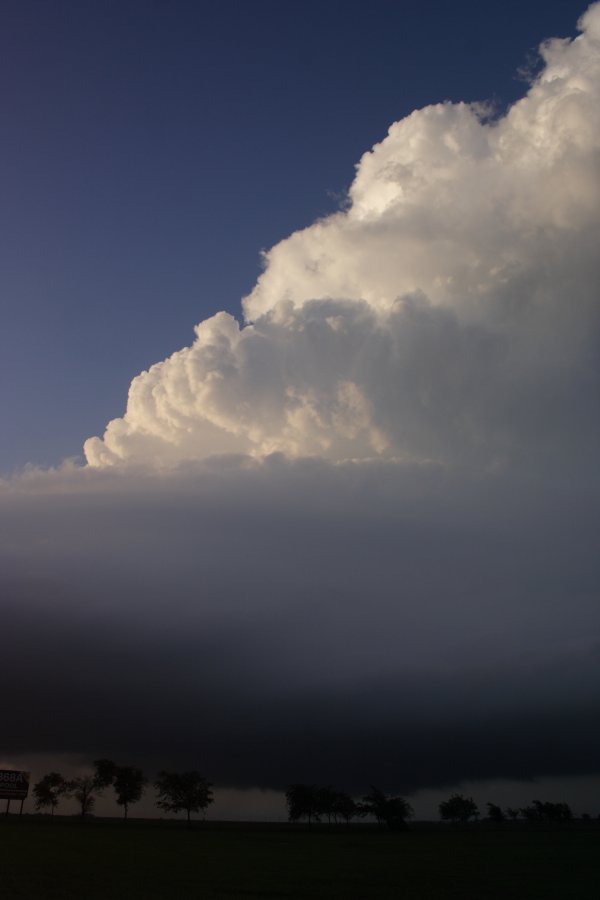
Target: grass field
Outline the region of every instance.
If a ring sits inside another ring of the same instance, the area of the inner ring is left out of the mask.
[[[10,817],[0,820],[0,897],[4,900],[138,900],[178,900],[184,898],[296,898],[420,900],[454,898],[469,900],[539,898],[545,900],[596,900],[600,895],[600,829],[595,825],[546,830],[509,827],[494,830],[483,827],[464,830],[417,825],[405,832],[394,833],[361,827],[308,829],[279,826],[203,824],[189,830],[177,823],[94,820],[84,823],[69,819]]]

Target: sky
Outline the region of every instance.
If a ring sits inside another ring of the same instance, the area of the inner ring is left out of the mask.
[[[512,2],[485,6],[475,2],[373,2],[368,7],[354,0],[178,2],[5,0],[2,5],[0,37],[1,115],[0,403],[3,410],[0,473],[6,475],[28,463],[47,465],[81,455],[84,440],[124,410],[129,383],[136,374],[193,340],[193,325],[223,308],[239,317],[241,297],[250,292],[260,272],[260,252],[341,205],[361,155],[385,135],[390,124],[422,106],[445,100],[491,100],[504,107],[524,92],[518,72],[531,63],[538,44],[544,37],[573,35],[580,8],[574,2]]]
[[[598,519],[600,5],[528,2],[484,9],[475,3],[193,3],[4,3],[0,43],[3,84],[1,302],[0,591],[5,642],[0,672],[12,688],[0,761],[32,769],[52,761],[74,768],[102,755],[152,768],[197,767],[227,793],[230,815],[249,797],[267,815],[291,781],[332,783],[360,795],[372,784],[422,800],[422,815],[457,785],[496,801],[530,803],[532,788],[600,810]]]

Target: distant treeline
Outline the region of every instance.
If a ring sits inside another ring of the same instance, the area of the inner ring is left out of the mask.
[[[81,818],[92,812],[97,798],[105,789],[112,788],[117,804],[123,808],[124,819],[128,818],[129,807],[140,801],[149,782],[142,771],[136,767],[118,765],[107,758],[95,761],[93,773],[67,780],[60,773],[50,772],[34,785],[35,806],[38,810],[50,808],[52,816],[62,797],[75,799],[79,805]],[[163,810],[174,813],[185,812],[189,823],[192,814],[205,810],[213,800],[212,786],[199,772],[193,771],[180,773],[160,771],[154,783],[157,794],[156,805]]]
[[[289,821],[307,820],[309,824],[313,821],[322,821],[325,817],[328,822],[342,820],[349,822],[354,818],[373,817],[379,823],[394,829],[406,827],[407,820],[413,817],[414,811],[409,802],[401,796],[389,796],[372,785],[370,793],[363,797],[361,801],[355,801],[349,794],[331,788],[294,783],[286,792]],[[546,823],[563,823],[573,820],[572,811],[567,803],[556,803],[534,800],[530,806],[518,809],[508,808],[504,810],[497,804],[487,802],[487,820],[498,823],[521,818],[529,822]],[[480,817],[480,810],[473,799],[456,793],[438,805],[441,820],[457,823],[467,823]]]
[[[289,786],[285,794],[289,822],[307,821],[309,825],[315,822],[346,823],[367,817],[391,829],[405,828],[408,820],[414,816],[414,809],[404,797],[387,795],[375,786],[361,800],[357,800],[348,793],[330,786],[318,786],[297,783]],[[123,810],[123,817],[127,819],[130,807],[139,802],[150,782],[141,770],[133,766],[119,765],[108,759],[99,759],[93,763],[93,772],[67,780],[59,772],[50,772],[34,785],[35,806],[38,811],[48,809],[53,815],[62,798],[72,798],[78,803],[81,818],[93,812],[97,797],[110,788],[114,793],[116,802]],[[189,824],[192,814],[203,813],[214,800],[211,783],[197,771],[172,772],[160,771],[153,783],[157,794],[156,805],[166,812],[185,813]],[[532,823],[562,824],[573,820],[572,811],[567,803],[556,803],[534,800],[529,807],[504,809],[488,801],[486,819],[497,824],[520,819]],[[466,823],[480,818],[480,812],[473,798],[456,793],[439,804],[440,819],[453,823]]]

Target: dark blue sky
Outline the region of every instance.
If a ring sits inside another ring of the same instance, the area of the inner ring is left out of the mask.
[[[259,272],[259,251],[337,207],[362,153],[384,136],[389,125],[417,107],[441,100],[495,99],[501,107],[522,95],[524,87],[515,74],[543,37],[572,35],[585,3],[533,0],[497,4],[329,0],[177,2],[4,0],[0,17],[1,140],[0,283],[0,334],[2,430],[0,472],[5,473],[28,462],[48,464],[79,453],[84,438],[102,431],[107,420],[123,412],[129,382],[135,374],[192,340],[192,325],[221,308],[238,314],[240,297],[250,290]]]

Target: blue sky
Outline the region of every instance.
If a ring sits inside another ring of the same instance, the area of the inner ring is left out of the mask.
[[[6,474],[30,462],[47,465],[81,453],[82,442],[123,411],[131,377],[192,340],[192,325],[222,308],[239,315],[241,297],[250,291],[260,271],[260,251],[339,206],[362,153],[385,136],[388,126],[414,109],[438,100],[494,100],[501,108],[524,92],[517,75],[543,37],[572,35],[581,8],[570,2],[508,2],[501,5],[472,2],[270,2],[34,2],[4,2],[0,34],[1,119],[0,335],[2,431],[0,471]]]

